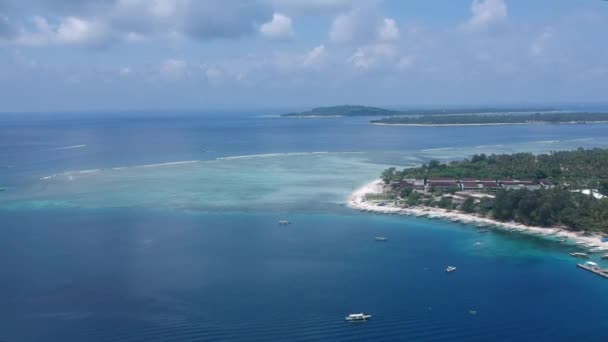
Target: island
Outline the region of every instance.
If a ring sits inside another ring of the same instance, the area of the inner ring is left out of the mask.
[[[419,126],[463,126],[486,125],[504,125],[527,124],[574,124],[597,123],[604,123],[608,122],[608,113],[592,113],[574,112],[568,113],[565,112],[561,113],[507,114],[493,115],[443,115],[407,116],[392,116],[370,121],[371,124],[386,125]]]
[[[444,163],[434,160],[418,167],[399,170],[392,168],[384,170],[380,178],[355,191],[349,196],[348,205],[358,210],[394,214],[424,216],[474,224],[484,227],[492,227],[553,237],[560,242],[572,241],[589,248],[594,252],[608,252],[608,240],[605,236],[608,232],[608,162],[608,148],[556,152],[537,155],[526,153],[492,155],[480,154],[464,160]]]
[[[516,107],[510,108],[506,107],[502,108],[497,107],[477,108],[443,109],[439,108],[429,109],[421,109],[393,110],[375,107],[355,105],[341,105],[335,106],[314,108],[308,111],[283,114],[280,116],[285,117],[353,117],[376,116],[390,117],[393,116],[414,115],[418,116],[423,115],[451,115],[474,114],[511,113],[548,112],[553,112],[557,109],[546,107]]]

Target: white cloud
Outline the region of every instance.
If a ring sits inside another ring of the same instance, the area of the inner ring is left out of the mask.
[[[260,32],[265,36],[271,39],[278,39],[276,40],[286,39],[290,38],[294,36],[294,32],[292,26],[292,19],[289,17],[279,13],[274,13],[272,20],[263,24],[260,28]]]
[[[343,43],[369,44],[381,42],[390,42],[399,40],[400,36],[400,31],[396,21],[391,18],[383,18],[379,13],[379,9],[375,2],[365,2],[359,7],[355,7],[348,11],[337,15],[332,22],[329,32],[329,38],[332,42]]]
[[[68,45],[72,44],[93,45],[100,44],[110,39],[110,30],[103,24],[99,22],[73,16],[61,18],[59,22],[54,25],[49,23],[46,18],[39,16],[33,16],[32,21],[35,30],[31,31],[21,31],[16,40],[18,44],[35,46],[40,45]]]
[[[324,45],[320,45],[307,52],[302,58],[301,65],[305,67],[310,67],[315,68],[323,65],[327,57],[327,53]]]
[[[545,52],[546,46],[552,38],[554,34],[554,30],[550,27],[547,27],[535,38],[530,47],[530,55],[533,57],[538,57],[542,56]]]
[[[169,39],[186,38],[201,40],[216,39],[235,39],[253,33],[272,16],[272,9],[262,0],[138,0],[109,0],[105,1],[83,0],[62,0],[42,7],[43,16],[34,16],[36,8],[25,5],[15,5],[14,18],[30,18],[31,24],[22,20],[10,21],[0,13],[0,38],[16,45],[91,44],[99,44],[115,41],[131,42],[149,40],[153,38]],[[285,24],[286,16],[278,17],[278,24]],[[271,26],[270,35],[276,33]]]
[[[399,29],[395,20],[390,18],[385,18],[382,23],[378,31],[378,39],[382,41],[394,41],[399,40],[400,34]]]
[[[212,67],[208,67],[205,71],[205,76],[210,83],[216,84],[221,82],[224,78],[224,73],[219,67],[215,66],[210,66]]]
[[[132,73],[132,69],[130,67],[126,66],[125,67],[121,67],[118,72],[119,72],[119,75],[123,76],[127,76],[131,74]]]
[[[357,22],[356,17],[356,13],[350,12],[352,13],[343,13],[338,15],[333,21],[330,29],[329,36],[330,40],[337,42],[348,42],[353,40],[355,34]]]
[[[275,8],[291,12],[314,12],[319,13],[341,10],[348,8],[358,1],[351,0],[265,0]]]
[[[413,57],[409,56],[405,56],[401,58],[400,58],[396,65],[397,69],[402,71],[405,70],[411,69],[413,67],[415,60]]]
[[[471,7],[472,16],[463,26],[466,30],[475,31],[484,29],[498,22],[504,21],[507,17],[508,13],[507,6],[504,0],[473,0]]]
[[[161,64],[160,71],[160,75],[163,80],[171,81],[175,81],[183,79],[187,76],[187,69],[188,65],[184,60],[176,59],[168,59]]]
[[[359,48],[346,61],[356,69],[361,70],[368,70],[373,68],[388,67],[393,65],[398,54],[395,46],[388,44],[376,44]]]

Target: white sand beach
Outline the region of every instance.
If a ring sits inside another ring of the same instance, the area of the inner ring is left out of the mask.
[[[586,236],[581,233],[567,230],[562,228],[553,228],[529,226],[513,222],[502,222],[489,218],[483,217],[454,210],[449,210],[440,208],[419,206],[405,208],[399,207],[389,201],[367,201],[366,195],[377,195],[383,193],[383,185],[381,180],[377,179],[357,189],[348,196],[347,201],[347,206],[356,210],[376,213],[406,215],[443,219],[472,224],[491,226],[499,229],[522,233],[523,234],[535,235],[547,237],[560,237],[568,239],[569,243],[582,245],[585,244],[596,246],[595,248],[608,249],[608,242],[602,242],[602,237],[599,235],[594,235]]]

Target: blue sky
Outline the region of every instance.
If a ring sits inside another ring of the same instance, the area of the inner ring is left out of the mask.
[[[461,104],[502,104],[607,102],[608,76],[608,1],[592,0],[211,0],[0,0],[0,111],[109,110],[149,109],[281,108],[339,104],[402,106]]]

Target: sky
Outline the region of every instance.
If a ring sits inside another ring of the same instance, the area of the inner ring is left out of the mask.
[[[410,107],[456,105],[581,103],[608,103],[608,1],[595,0],[130,0],[0,0],[0,111],[296,108],[343,104]]]

